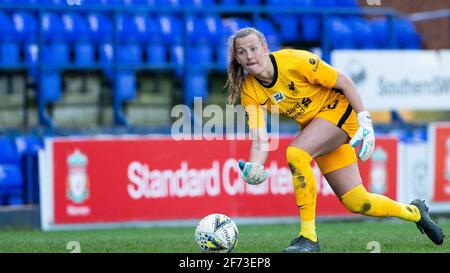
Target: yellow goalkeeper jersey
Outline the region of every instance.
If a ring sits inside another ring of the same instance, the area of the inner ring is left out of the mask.
[[[337,80],[338,72],[328,64],[323,61],[316,55],[304,50],[285,49],[270,53],[270,58],[274,68],[274,77],[272,83],[265,85],[259,81],[252,75],[248,74],[243,84],[241,92],[241,103],[245,108],[249,118],[249,128],[257,128],[265,125],[264,108],[268,111],[276,111],[296,121],[302,126],[310,122],[319,112],[323,108],[332,102],[333,96],[335,92],[331,92]]]

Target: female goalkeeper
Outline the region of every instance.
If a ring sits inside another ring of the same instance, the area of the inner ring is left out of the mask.
[[[253,141],[248,162],[240,161],[241,175],[248,184],[259,184],[266,180],[269,174],[263,167],[268,154],[268,144],[264,108],[269,111],[273,109],[297,122],[301,126],[301,131],[290,144],[286,151],[287,160],[292,174],[297,206],[300,210],[300,233],[283,252],[319,252],[320,247],[315,229],[316,183],[310,163],[313,158],[335,193],[346,208],[352,212],[369,216],[386,217],[395,217],[412,222],[436,244],[442,244],[444,239],[443,230],[428,216],[428,209],[423,201],[416,199],[409,206],[392,200],[387,197],[367,192],[362,183],[353,146],[361,145],[358,157],[363,161],[367,160],[374,150],[375,138],[370,113],[366,111],[354,84],[350,79],[312,53],[300,50],[287,49],[270,53],[264,35],[254,28],[243,28],[229,38],[228,89],[228,103],[233,105],[239,95],[249,118],[248,122]]]

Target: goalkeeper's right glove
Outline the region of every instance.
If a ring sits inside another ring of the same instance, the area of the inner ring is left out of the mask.
[[[369,111],[362,111],[357,114],[358,127],[359,127],[354,137],[350,141],[350,145],[355,148],[361,142],[361,146],[358,155],[361,161],[365,161],[370,158],[374,150],[375,144],[375,137],[373,128],[372,121]]]
[[[244,181],[248,183],[248,184],[255,185],[259,184],[263,182],[267,179],[270,174],[269,170],[264,170],[264,166],[257,162],[246,162],[242,160],[239,161],[239,166],[241,170],[240,175]]]

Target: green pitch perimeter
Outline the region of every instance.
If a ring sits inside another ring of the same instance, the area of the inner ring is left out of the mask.
[[[75,250],[84,253],[124,253],[128,252],[137,253],[147,252],[154,253],[195,253],[199,251],[194,238],[194,226],[190,227],[170,228],[137,228],[79,231],[60,231],[50,232],[19,230],[7,230],[0,231],[0,252],[43,252],[68,253]],[[396,221],[337,222],[328,222],[318,223],[317,229],[322,251],[336,253],[348,252],[355,253],[366,253],[378,250],[383,253],[406,253],[441,252],[450,253],[450,219],[438,221],[443,228],[447,237],[442,246],[436,246],[411,223]],[[298,233],[298,224],[238,225],[240,236],[239,241],[233,253],[280,253]]]

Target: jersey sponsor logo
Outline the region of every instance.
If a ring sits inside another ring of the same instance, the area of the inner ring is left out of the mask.
[[[303,104],[306,109],[312,101],[310,98],[303,98],[302,100],[302,104]]]
[[[303,98],[301,102],[297,102],[294,106],[285,111],[285,114],[290,117],[290,118],[295,119],[299,118],[307,109],[309,105],[312,101],[310,98]]]
[[[285,98],[284,94],[280,91],[279,92],[273,95],[272,96],[277,103],[285,99]]]

